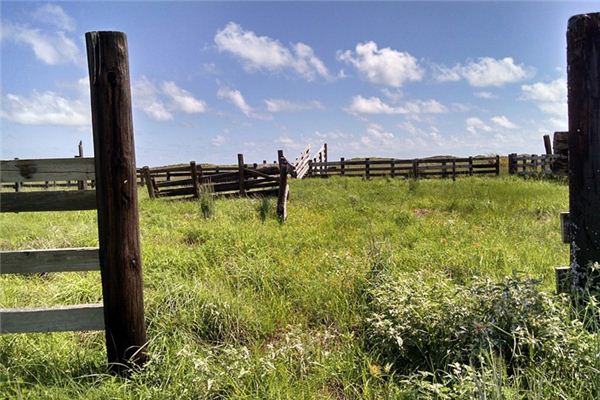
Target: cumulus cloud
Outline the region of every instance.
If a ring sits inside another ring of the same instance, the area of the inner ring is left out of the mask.
[[[266,105],[269,112],[286,112],[284,111],[293,112],[302,111],[314,109],[324,109],[323,105],[319,101],[315,100],[307,102],[293,102],[283,99],[266,99],[264,101]]]
[[[338,59],[354,66],[361,75],[370,82],[377,84],[395,87],[401,87],[406,81],[418,81],[422,79],[424,71],[418,63],[415,57],[406,52],[397,51],[388,47],[379,49],[377,44],[372,41],[365,43],[358,43],[355,48],[355,51],[348,50],[343,52],[338,52]]]
[[[166,105],[159,97],[159,91],[155,84],[145,77],[143,77],[132,84],[133,97],[133,106],[141,110],[154,120],[160,121],[173,120],[173,114],[167,109]]]
[[[253,112],[253,108],[248,104],[239,90],[235,90],[227,87],[223,87],[218,90],[217,95],[219,98],[227,100],[235,106],[243,113],[248,117],[252,116]]]
[[[174,81],[163,81],[159,86],[144,76],[134,82],[132,86],[133,94],[133,106],[141,110],[151,118],[157,121],[163,121],[172,120],[176,112],[190,113],[202,113],[206,111],[206,106],[205,102],[196,98],[188,91],[180,87]]]
[[[167,81],[162,83],[162,89],[165,94],[172,99],[173,103],[180,110],[187,113],[201,113],[206,111],[206,103],[195,98],[187,91],[179,87],[172,81]]]
[[[52,25],[57,28],[63,31],[71,32],[75,30],[75,21],[68,15],[65,12],[59,5],[55,4],[48,3],[43,5],[34,11],[32,15],[34,19]]]
[[[560,78],[553,81],[545,83],[543,82],[539,82],[529,85],[521,85],[523,99],[533,101],[542,112],[549,114],[562,119],[566,119],[568,113],[567,96],[567,83],[566,79]],[[563,122],[564,127],[565,122]]]
[[[390,145],[394,137],[393,133],[385,130],[381,125],[372,123],[368,126],[365,135],[361,136],[360,141],[363,145],[367,146]]]
[[[498,126],[505,129],[516,129],[520,127],[514,123],[507,118],[506,116],[502,115],[500,116],[495,116],[491,118],[491,121]]]
[[[297,43],[288,48],[281,44],[278,40],[265,36],[258,36],[253,31],[245,30],[239,25],[230,21],[225,27],[217,32],[214,39],[219,51],[226,51],[243,60],[245,67],[248,71],[262,70],[279,71],[290,69],[296,72],[307,80],[313,80],[318,76],[328,79],[332,78],[325,64],[315,55],[311,47],[303,43]]]
[[[488,132],[492,130],[492,128],[484,123],[482,120],[476,117],[470,117],[465,120],[465,123],[467,131],[474,135],[477,135],[479,131],[483,131]]]
[[[348,112],[354,114],[407,114],[436,113],[444,113],[448,111],[447,108],[436,100],[429,100],[425,101],[419,100],[406,102],[398,106],[393,106],[386,103],[377,97],[365,98],[359,95],[353,97],[351,105],[345,110]]]
[[[8,40],[18,43],[28,45],[32,50],[37,58],[47,64],[52,65],[63,64],[68,63],[79,64],[83,63],[83,58],[78,47],[72,39],[67,37],[65,33],[61,31],[54,33],[45,33],[37,29],[2,21],[3,22],[0,28],[1,32],[0,37],[3,41]]]
[[[69,126],[88,126],[91,124],[89,104],[80,99],[71,99],[51,91],[39,92],[34,90],[31,96],[22,96],[10,93],[3,97],[2,102],[2,108],[0,112],[1,117],[13,122],[26,125],[46,125]]]
[[[433,76],[438,82],[456,81],[464,79],[472,86],[477,87],[482,87],[491,86],[500,87],[510,83],[519,82],[533,75],[533,69],[522,64],[515,64],[513,58],[509,57],[500,59],[496,59],[489,57],[482,57],[475,61],[471,60],[464,64],[458,64],[453,67],[449,67],[442,65],[433,65]]]

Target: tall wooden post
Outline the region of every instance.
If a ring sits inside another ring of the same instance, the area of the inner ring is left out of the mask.
[[[366,179],[370,179],[370,158],[365,158],[365,175]]]
[[[573,289],[582,290],[587,287],[596,292],[600,290],[600,273],[592,271],[591,264],[600,261],[600,189],[600,13],[575,15],[569,19],[567,33],[568,106],[569,128],[569,191],[571,242]]]
[[[516,173],[516,158],[517,154],[515,153],[510,153],[508,156],[508,171],[509,175],[512,175]]]
[[[149,198],[153,199],[154,197],[155,199],[155,193],[153,185],[152,180],[148,166],[144,166],[142,170],[142,175],[144,179],[145,183],[147,187]]]
[[[391,159],[390,162],[391,173],[391,177],[394,178],[395,176],[395,159]]]
[[[419,171],[418,173],[418,168],[419,160],[417,159],[413,159],[412,167],[412,171],[413,179],[418,179]]]
[[[136,179],[135,152],[131,106],[130,82],[128,60],[127,39],[123,32],[86,32],[90,88],[96,176],[95,176],[99,240],[99,258],[101,270],[107,355],[111,370],[123,374],[132,364],[141,365],[145,360],[146,331],[144,319],[143,289]]]
[[[345,175],[345,159],[346,158],[342,157],[340,159],[340,175]]]
[[[243,154],[238,154],[238,169],[239,177],[238,175],[239,185],[239,195],[241,196],[245,195],[245,191],[244,172],[244,161]]]
[[[278,161],[280,173],[279,182],[279,186],[277,208],[277,215],[280,221],[284,222],[287,218],[287,201],[289,190],[289,186],[287,182],[287,163],[283,155],[283,151],[278,149]]]
[[[473,158],[471,155],[468,159],[468,170],[469,176],[472,176],[473,174]]]
[[[190,173],[192,182],[193,192],[193,197],[196,198],[200,198],[199,194],[200,194],[199,190],[198,177],[196,165],[195,161],[190,161]]]
[[[545,149],[545,154],[547,155],[551,155],[552,153],[552,147],[550,137],[549,135],[544,135],[543,137]]]
[[[83,181],[78,181],[78,189],[81,190],[86,190],[88,189],[87,180],[81,180]],[[78,157],[81,158],[84,156],[83,147],[82,141],[80,141],[78,145]],[[136,175],[136,179],[137,181],[137,177]]]
[[[495,168],[496,176],[499,176],[500,174],[500,156],[498,155],[496,155],[495,162]]]

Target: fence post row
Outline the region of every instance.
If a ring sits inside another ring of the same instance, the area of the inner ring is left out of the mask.
[[[598,97],[600,93],[600,64],[597,59],[600,52],[600,13],[575,15],[569,19],[567,33],[568,110],[569,124],[569,137],[568,135],[570,230],[572,260],[570,270],[573,279],[572,286],[576,292],[582,292],[587,288],[592,292],[600,290],[600,277],[592,271],[592,263],[600,261],[600,182],[600,143],[600,113],[598,109]]]
[[[101,271],[107,353],[111,371],[122,372],[133,364],[141,365],[145,360],[146,331],[144,319],[143,289],[135,160],[127,40],[124,32],[87,32],[85,36],[87,50],[95,157],[95,177],[99,243],[99,256]]]

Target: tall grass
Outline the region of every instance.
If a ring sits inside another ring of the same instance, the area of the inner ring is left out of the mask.
[[[590,398],[598,393],[598,385],[583,382],[598,366],[580,354],[598,355],[598,335],[580,327],[565,301],[552,295],[554,266],[568,263],[568,248],[560,242],[558,213],[567,208],[567,188],[561,183],[501,177],[419,181],[416,186],[404,180],[336,178],[292,181],[287,224],[262,216],[262,199],[215,199],[210,218],[205,217],[197,202],[149,200],[141,190],[140,214],[149,359],[147,366],[127,380],[106,375],[103,332],[0,335],[0,395],[9,398],[121,398],[132,399],[271,398],[318,399],[413,398]],[[97,246],[95,212],[0,215],[1,249]],[[0,277],[0,307],[42,306],[101,301],[100,277],[97,272]],[[373,329],[375,314],[394,315],[397,306],[409,319],[384,319],[414,351],[395,349],[384,332]],[[509,321],[490,329],[495,304],[505,291],[513,296],[507,306],[518,325]],[[528,324],[538,316],[551,329],[568,327],[569,340],[561,343],[560,334],[540,337]],[[538,343],[518,348],[521,361],[512,364],[510,338],[517,337],[525,345],[533,332]],[[493,333],[486,338],[473,329],[480,322]],[[556,343],[563,347],[563,359],[547,347]]]

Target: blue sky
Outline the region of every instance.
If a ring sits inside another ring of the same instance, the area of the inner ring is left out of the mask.
[[[241,151],[249,162],[275,159],[280,147],[292,160],[309,142],[315,149],[327,141],[331,158],[365,156],[421,157],[440,154],[467,155],[519,152],[543,153],[542,135],[567,128],[566,99],[565,33],[568,18],[574,14],[597,11],[599,3],[547,2],[519,2],[273,3],[138,2],[1,2],[1,158],[72,157],[79,139],[90,154],[92,142],[84,33],[93,30],[118,30],[128,33],[137,165],[159,165],[194,160],[198,162],[233,163]]]

